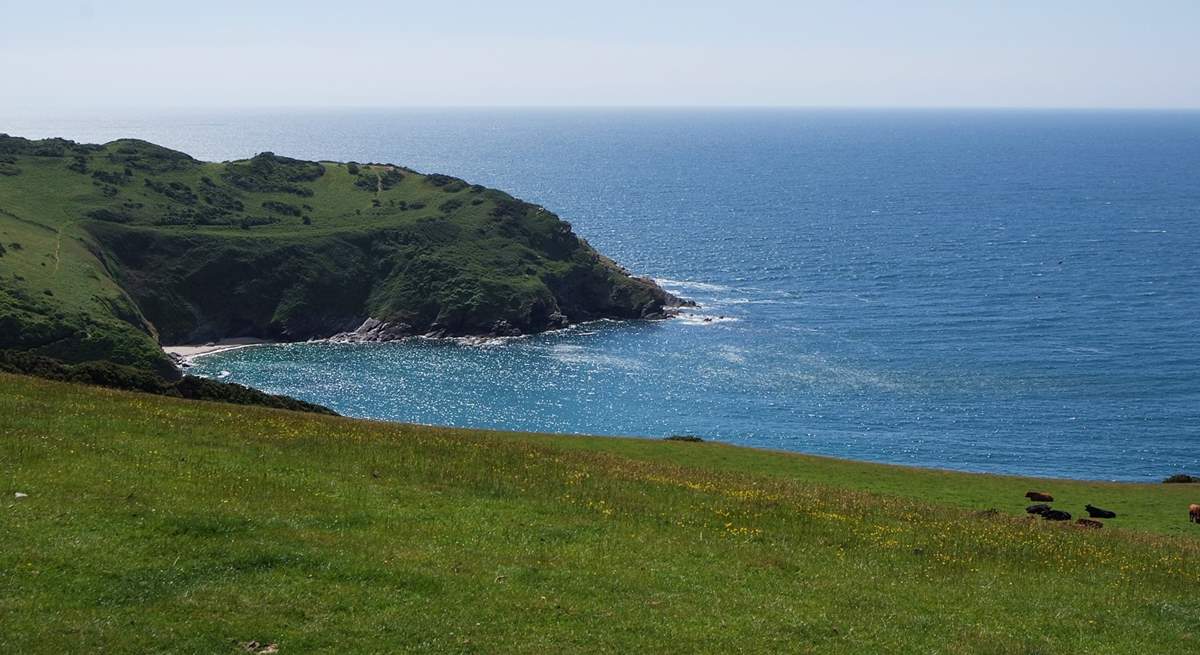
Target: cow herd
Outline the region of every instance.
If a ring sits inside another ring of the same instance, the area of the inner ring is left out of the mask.
[[[1045,520],[1058,521],[1069,521],[1072,517],[1069,512],[1055,509],[1050,505],[1054,500],[1053,496],[1049,493],[1036,491],[1028,491],[1024,497],[1035,503],[1025,508],[1028,514],[1040,516]],[[1080,518],[1075,521],[1077,526],[1091,528],[1101,528],[1104,524],[1097,519],[1112,519],[1117,517],[1116,512],[1098,507],[1087,503],[1084,508],[1090,518]],[[1189,504],[1188,511],[1189,522],[1200,523],[1200,504]]]
[[[1034,491],[1030,491],[1025,494],[1026,499],[1036,502],[1025,509],[1028,514],[1040,516],[1045,520],[1058,521],[1069,521],[1073,518],[1069,512],[1052,508],[1051,504],[1054,500],[1053,496],[1049,493]],[[1090,518],[1080,518],[1075,521],[1077,526],[1089,528],[1102,528],[1104,524],[1097,519],[1111,519],[1117,516],[1113,511],[1087,504],[1084,508]]]

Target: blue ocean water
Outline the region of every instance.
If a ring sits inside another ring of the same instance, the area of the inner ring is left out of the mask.
[[[576,433],[653,436],[686,433],[740,444],[931,467],[1096,479],[1153,480],[1178,471],[1200,472],[1200,113],[965,111],[684,111],[414,110],[410,111],[185,113],[79,119],[5,118],[0,130],[25,136],[59,135],[93,142],[134,135],[219,161],[266,151],[304,158],[395,162],[499,187],[558,212],[599,250],[703,305],[697,316],[657,323],[596,323],[553,334],[473,345],[416,340],[386,345],[297,344],[245,349],[199,359],[199,372],[323,403],[349,415],[428,423]]]

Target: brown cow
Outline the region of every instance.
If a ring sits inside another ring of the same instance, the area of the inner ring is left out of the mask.
[[[1080,518],[1076,521],[1076,525],[1081,527],[1095,529],[1102,528],[1104,523],[1091,519]]]
[[[1200,523],[1200,504],[1193,504],[1195,503],[1189,505],[1188,512],[1189,510],[1189,521],[1197,523]]]
[[[1030,491],[1025,494],[1026,499],[1036,502],[1053,502],[1054,500],[1053,496],[1047,493],[1034,491]]]

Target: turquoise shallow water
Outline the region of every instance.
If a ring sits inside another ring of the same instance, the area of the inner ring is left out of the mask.
[[[601,251],[702,304],[700,316],[661,323],[596,323],[553,334],[473,345],[416,340],[388,345],[301,344],[245,349],[201,359],[197,371],[323,403],[349,415],[443,424],[584,433],[658,436],[683,432],[742,444],[924,466],[1099,479],[1146,480],[1200,467],[1200,114],[1135,112],[739,111],[552,112],[514,110],[136,115],[102,120],[4,119],[0,131],[29,136],[62,135],[87,141],[137,135],[211,159],[243,157],[265,149],[297,157],[398,162],[499,187],[558,212]]]

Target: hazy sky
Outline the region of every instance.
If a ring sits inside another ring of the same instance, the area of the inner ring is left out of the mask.
[[[755,0],[728,2],[515,0],[439,2],[224,1],[182,2],[119,0],[0,0],[0,104],[13,108],[52,110],[139,107],[550,105],[988,106],[1049,107],[1200,107],[1200,1],[1018,1],[798,2]]]

